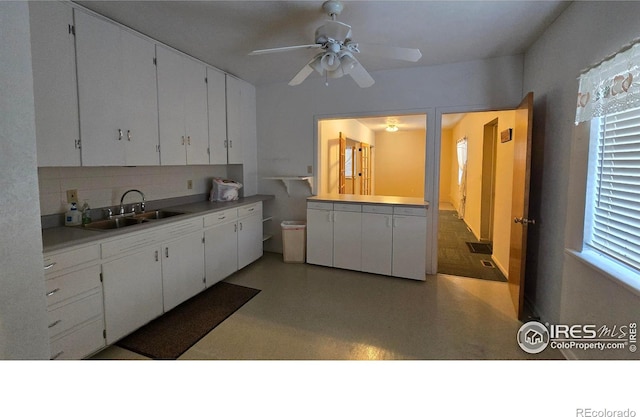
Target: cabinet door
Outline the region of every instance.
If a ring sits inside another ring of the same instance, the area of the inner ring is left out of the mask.
[[[243,163],[243,141],[247,138],[255,136],[256,113],[255,106],[255,90],[253,86],[241,80],[228,76],[226,77],[227,99],[227,114],[228,164],[239,164]],[[255,141],[247,139],[248,144]]]
[[[149,247],[122,258],[103,263],[103,287],[107,344],[111,344],[145,324],[163,313],[162,276],[159,247]]]
[[[392,215],[388,214],[362,213],[362,271],[365,272],[387,275],[391,275],[392,269]]]
[[[80,166],[78,103],[74,38],[71,29],[73,22],[72,8],[60,2],[29,2],[29,10],[31,34],[31,44],[33,75],[38,166]]]
[[[333,266],[333,230],[332,215],[333,211],[327,210],[307,209],[307,263],[328,266]]]
[[[422,280],[426,279],[425,275],[426,251],[426,217],[398,215],[393,215],[393,255],[392,272],[393,276]]]
[[[209,287],[234,273],[238,269],[237,222],[233,222],[219,225],[205,230],[205,266],[206,286]]]
[[[124,136],[123,140],[126,146],[125,165],[159,165],[158,138],[158,110],[155,60],[155,45],[151,42],[123,30],[121,36],[123,73],[121,78],[123,87],[121,101]]]
[[[362,224],[362,215],[358,212],[351,212],[333,211],[333,267],[355,270],[360,270],[362,265],[361,258]]]
[[[156,46],[157,62],[157,76],[160,154],[161,165],[186,165],[186,151],[185,122],[184,118],[185,108],[183,66],[185,58],[173,51],[160,46]]]
[[[211,68],[207,68],[208,115],[209,123],[209,140],[210,154],[209,156],[211,164],[227,164],[227,136],[226,87],[225,74],[216,70]]]
[[[238,269],[241,269],[258,259],[263,255],[263,246],[262,242],[263,232],[262,211],[260,210],[252,215],[238,220]]]
[[[184,107],[185,133],[187,137],[186,148],[186,163],[192,165],[204,165],[209,164],[209,156],[208,152],[209,144],[207,104],[206,68],[205,65],[191,59],[184,58],[183,68],[185,105]]]
[[[122,103],[121,89],[122,57],[120,46],[120,28],[108,22],[75,9],[78,91],[80,117],[82,166],[100,166],[107,165],[124,166],[125,160],[124,135],[120,107]]]
[[[199,231],[187,235],[163,245],[162,250],[162,274],[163,290],[164,312],[168,311],[201,291],[205,288],[204,255],[203,232]]]

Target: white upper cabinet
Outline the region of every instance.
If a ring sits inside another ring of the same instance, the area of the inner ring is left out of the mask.
[[[207,67],[207,74],[208,116],[209,122],[209,130],[210,164],[227,164],[227,121],[226,98],[226,78],[225,74],[217,70]]]
[[[73,31],[73,15],[72,8],[60,2],[29,2],[30,21],[32,45],[32,59],[34,87],[36,136],[38,166],[80,166],[80,155],[75,51]]]
[[[82,143],[82,166],[100,166],[159,165],[157,95],[155,69],[155,44],[119,26],[75,9],[78,86],[80,117],[80,131]]]
[[[255,87],[248,83],[230,76],[226,76],[226,83],[227,116],[228,164],[243,164],[243,159],[242,152],[244,143],[255,143],[256,131],[256,100]]]
[[[157,46],[157,77],[161,165],[198,165],[209,164],[209,135],[208,130],[207,107],[206,65],[161,46]]]

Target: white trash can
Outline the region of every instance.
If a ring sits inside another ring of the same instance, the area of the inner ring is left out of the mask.
[[[302,221],[283,221],[281,224],[282,229],[283,249],[283,259],[285,263],[304,263],[306,259],[306,222]]]

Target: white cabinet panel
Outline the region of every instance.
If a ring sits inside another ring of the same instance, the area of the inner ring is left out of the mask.
[[[239,164],[243,163],[243,143],[255,143],[256,129],[256,104],[255,87],[246,82],[227,75],[226,80],[227,118],[228,164]]]
[[[394,276],[421,280],[425,280],[426,246],[426,217],[397,215],[393,215],[393,259],[392,272]]]
[[[78,87],[82,149],[82,166],[158,165],[157,119],[157,102],[154,65],[155,51],[154,44],[116,25],[75,9]]]
[[[333,211],[329,210],[307,209],[307,263],[328,266],[333,266],[333,230],[332,215]]]
[[[238,255],[237,234],[238,226],[236,221],[217,225],[209,229],[205,230],[205,264],[206,286],[209,287],[234,273],[238,267]]]
[[[227,164],[227,121],[226,98],[226,77],[224,73],[211,68],[207,68],[207,83],[208,105],[210,160],[210,164]]]
[[[392,214],[378,214],[366,212],[362,214],[362,271],[372,273],[387,275],[391,275],[392,271]]]
[[[355,270],[361,270],[361,259],[362,224],[361,219],[362,215],[360,212],[346,211],[333,211],[333,267]]]
[[[238,269],[241,269],[258,259],[263,255],[263,247],[262,240],[263,232],[262,211],[260,205],[260,209],[255,211],[248,216],[238,220]]]
[[[162,248],[162,271],[164,312],[168,311],[201,291],[205,288],[204,278],[205,274],[204,267],[204,255],[203,232],[198,231],[164,244]]]
[[[32,63],[33,72],[37,152],[38,166],[80,166],[79,129],[75,52],[74,37],[72,32],[73,14],[72,9],[69,5],[58,2],[29,2]]]
[[[163,313],[162,274],[159,247],[151,246],[127,256],[103,263],[103,279],[105,316],[107,339],[107,343],[110,344],[135,330]]]
[[[157,74],[160,146],[161,160],[161,165],[209,164],[208,150],[209,145],[207,111],[206,66],[165,47],[157,46],[156,50],[157,58]]]

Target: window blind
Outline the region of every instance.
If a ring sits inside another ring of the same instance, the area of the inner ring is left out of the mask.
[[[640,107],[600,117],[597,147],[592,149],[597,153],[595,168],[593,172],[593,184],[595,189],[587,211],[589,219],[586,244],[593,248],[634,268],[640,270]]]

